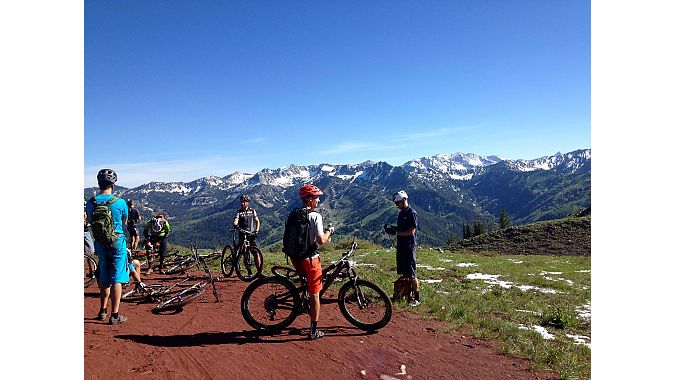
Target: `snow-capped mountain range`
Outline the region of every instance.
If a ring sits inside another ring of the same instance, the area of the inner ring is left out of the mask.
[[[438,219],[446,225],[436,230],[429,229],[421,239],[438,243],[462,228],[462,223],[471,223],[473,219],[496,219],[502,208],[506,208],[515,222],[527,222],[563,216],[571,206],[588,207],[590,182],[591,149],[583,149],[563,154],[559,153],[532,160],[512,160],[494,156],[481,156],[470,153],[439,154],[415,159],[396,167],[384,162],[367,161],[357,164],[320,164],[303,166],[291,165],[275,169],[264,169],[256,173],[235,172],[224,177],[210,176],[187,182],[152,182],[133,188],[116,188],[116,195],[134,200],[141,213],[149,216],[152,211],[164,210],[178,227],[199,221],[214,234],[223,234],[209,224],[211,219],[228,219],[238,206],[238,196],[246,192],[252,199],[252,207],[257,208],[273,231],[263,238],[265,243],[272,244],[281,239],[279,228],[283,224],[282,215],[297,204],[297,188],[304,184],[313,183],[321,187],[326,194],[324,204],[327,213],[351,228],[359,223],[359,219],[369,220],[373,223],[384,222],[386,215],[374,217],[369,211],[383,207],[390,207],[389,198],[393,192],[404,188],[409,193],[413,207],[423,214],[420,219]],[[558,201],[547,198],[559,193],[565,194],[565,201]],[[96,194],[96,188],[87,188],[85,198]],[[396,220],[395,209],[385,213]],[[204,240],[214,241],[214,237],[206,233]],[[523,182],[523,177],[535,176],[533,180]],[[376,233],[372,231],[366,234],[372,238]]]

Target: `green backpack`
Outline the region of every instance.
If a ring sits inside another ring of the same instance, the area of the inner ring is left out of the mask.
[[[110,206],[120,198],[114,196],[104,204],[98,204],[94,196],[90,200],[94,205],[94,209],[92,213],[91,224],[92,235],[95,241],[108,247],[112,247],[117,240],[117,236],[114,231],[114,225]]]

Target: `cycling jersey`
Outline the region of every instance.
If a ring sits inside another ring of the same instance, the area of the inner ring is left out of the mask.
[[[257,214],[255,210],[251,208],[244,210],[241,207],[237,212],[235,218],[239,219],[237,223],[238,227],[244,230],[251,232],[255,232],[255,225],[254,221],[257,216]]]

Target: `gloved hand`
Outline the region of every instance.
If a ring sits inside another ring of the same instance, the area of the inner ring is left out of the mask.
[[[257,231],[253,231],[252,233],[251,231],[251,238],[255,239],[256,237],[257,239],[258,233]]]
[[[327,229],[329,231],[332,236],[335,232],[335,229],[333,225],[330,222]]]
[[[385,224],[384,227],[385,232],[391,235],[396,235],[396,227],[388,224]]]

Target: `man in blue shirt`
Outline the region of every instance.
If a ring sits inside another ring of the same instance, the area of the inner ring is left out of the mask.
[[[389,234],[396,234],[397,242],[397,250],[396,254],[397,264],[397,273],[401,275],[400,279],[408,279],[409,283],[414,295],[414,299],[409,305],[413,307],[420,305],[419,281],[416,277],[416,254],[418,222],[417,212],[409,206],[407,193],[402,190],[393,195],[393,201],[400,211],[398,215],[396,226],[385,225],[385,231]]]
[[[109,206],[112,216],[114,229],[117,239],[111,246],[104,245],[95,239],[94,244],[99,261],[100,310],[97,317],[98,320],[104,320],[107,316],[107,304],[110,297],[112,311],[109,324],[118,324],[123,323],[128,319],[119,314],[119,310],[122,291],[122,283],[129,282],[126,240],[123,227],[128,217],[128,208],[124,200],[120,198]],[[100,205],[104,204],[113,198],[113,190],[118,176],[112,169],[102,169],[98,172],[97,177],[100,193],[87,203],[87,213],[88,219],[92,220],[93,213],[96,206],[93,201]]]

